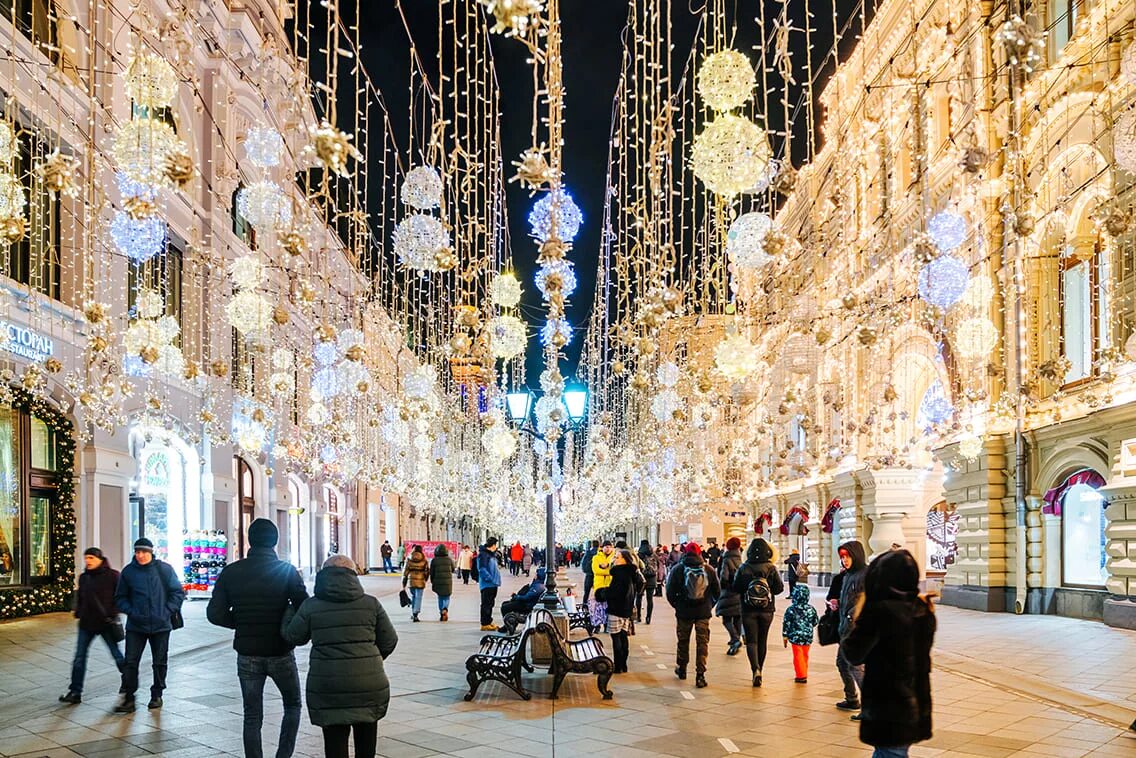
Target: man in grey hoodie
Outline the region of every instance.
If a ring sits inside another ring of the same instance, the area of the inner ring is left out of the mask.
[[[830,590],[828,603],[838,612],[840,643],[837,650],[836,665],[844,686],[845,698],[835,706],[840,710],[857,711],[861,708],[859,692],[863,678],[863,665],[854,665],[849,662],[844,652],[844,640],[851,631],[854,613],[864,589],[864,579],[867,567],[865,551],[861,543],[854,539],[840,545],[838,553],[844,570],[833,581],[833,590],[839,587],[836,593]]]

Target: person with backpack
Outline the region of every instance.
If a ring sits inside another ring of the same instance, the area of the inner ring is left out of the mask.
[[[414,545],[410,555],[406,562],[402,584],[403,588],[409,587],[409,592],[411,599],[411,621],[420,622],[419,616],[421,609],[422,599],[430,572],[429,565],[421,545]]]
[[[756,538],[748,545],[746,562],[738,569],[734,582],[734,589],[741,597],[742,624],[745,636],[745,646],[751,669],[753,687],[762,687],[762,672],[767,652],[769,630],[773,621],[775,609],[775,597],[785,589],[780,574],[775,564],[776,550],[762,538]]]
[[[430,562],[429,572],[431,588],[437,596],[440,618],[441,622],[448,622],[448,610],[453,590],[454,562],[444,544],[438,544],[435,549],[433,558]]]
[[[734,588],[733,584],[742,562],[740,538],[735,536],[726,541],[726,551],[721,558],[718,571],[722,590],[715,609],[716,614],[721,618],[724,627],[729,635],[727,655],[734,656],[740,651],[742,645],[741,596]]]
[[[207,619],[214,625],[235,630],[233,646],[237,654],[237,673],[242,695],[244,717],[242,734],[245,755],[250,758],[262,757],[263,700],[266,680],[270,678],[279,691],[284,705],[276,757],[288,758],[294,751],[302,710],[300,681],[292,645],[282,637],[281,626],[287,614],[296,610],[309,596],[297,568],[278,558],[275,550],[279,537],[278,527],[269,519],[259,518],[252,521],[247,531],[249,549],[246,557],[226,566],[218,576],[206,611]]]
[[[636,597],[636,619],[644,618],[643,623],[650,626],[653,610],[653,601],[658,581],[658,574],[654,554],[648,541],[642,539],[638,552],[644,584],[643,589]],[[646,602],[646,617],[641,616],[644,598]]]
[[[809,653],[814,636],[814,630],[819,622],[819,616],[810,603],[810,591],[806,585],[795,585],[792,591],[792,603],[784,613],[782,629],[784,646],[792,645],[793,663],[796,683],[807,683]]]
[[[118,620],[118,610],[114,602],[114,594],[120,573],[112,568],[109,561],[99,547],[90,547],[84,551],[85,572],[79,576],[74,615],[78,622],[78,640],[72,665],[70,686],[67,692],[58,698],[61,703],[80,704],[85,678],[89,649],[95,638],[102,638],[121,673],[126,662],[119,644],[123,630]]]
[[[864,666],[862,693],[863,707],[860,722],[860,740],[874,747],[874,758],[906,758],[911,744],[932,738],[932,703],[930,685],[931,649],[936,628],[934,610],[929,598],[919,594],[919,567],[910,552],[900,549],[882,553],[867,568],[864,579],[864,602],[840,647],[849,663]]]
[[[789,588],[789,597],[791,598],[793,593],[793,589],[798,583],[807,581],[809,571],[806,565],[802,563],[800,551],[796,549],[792,549],[790,556],[784,561],[787,567],[786,572],[786,578]]]
[[[707,565],[701,554],[700,546],[694,542],[688,542],[684,548],[685,557],[671,569],[666,581],[666,598],[675,610],[677,643],[675,675],[681,680],[686,680],[690,654],[690,632],[695,631],[696,647],[696,687],[701,688],[708,686],[705,676],[708,657],[712,609],[720,593],[719,579],[714,569]]]
[[[606,591],[608,633],[612,636],[614,674],[626,673],[629,654],[629,635],[632,623],[631,618],[634,610],[636,598],[640,596],[644,587],[644,580],[636,563],[635,557],[629,549],[621,549],[612,556],[611,582]]]
[[[836,597],[832,598],[832,589],[829,593],[829,605],[837,611],[839,618],[839,630],[840,642],[837,649],[836,665],[844,686],[844,699],[836,704],[837,709],[848,711],[859,711],[861,706],[859,694],[864,674],[863,666],[851,663],[844,651],[844,641],[851,629],[853,615],[863,593],[864,578],[867,568],[864,547],[859,541],[851,540],[840,545],[838,553],[843,569],[834,582],[834,586],[839,586]],[[857,721],[859,716],[852,716]]]

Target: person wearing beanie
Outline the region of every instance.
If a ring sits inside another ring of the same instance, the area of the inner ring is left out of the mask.
[[[211,624],[235,630],[233,646],[237,654],[237,674],[243,698],[244,721],[242,730],[245,756],[262,757],[263,696],[266,680],[270,678],[280,692],[284,707],[276,758],[288,758],[294,751],[302,709],[300,682],[292,645],[280,633],[286,618],[296,611],[309,595],[297,569],[289,563],[278,559],[275,549],[279,536],[277,526],[266,518],[257,518],[249,525],[247,538],[250,547],[246,557],[224,567],[215,584],[207,610],[207,617]]]
[[[438,544],[434,551],[434,556],[430,562],[430,582],[433,592],[437,595],[440,618],[441,622],[448,622],[448,610],[452,594],[455,564],[445,544]]]
[[[826,597],[829,606],[838,613],[840,643],[837,648],[836,665],[844,686],[844,699],[836,704],[837,709],[851,711],[860,710],[859,689],[862,683],[864,674],[863,666],[851,663],[844,652],[843,641],[851,630],[853,614],[863,593],[865,576],[867,568],[865,549],[859,541],[852,540],[839,545],[838,554],[843,570],[835,577]]]
[[[479,549],[475,565],[478,577],[478,583],[481,596],[480,614],[481,626],[481,631],[496,631],[497,627],[493,623],[493,613],[497,592],[501,584],[499,565],[495,554],[498,542],[497,537],[490,537]]]
[[[169,635],[173,628],[172,619],[175,614],[179,614],[185,595],[182,585],[171,566],[155,557],[153,543],[148,538],[142,537],[134,542],[134,558],[121,572],[114,596],[114,605],[127,616],[125,631],[125,654],[119,700],[115,708],[115,712],[126,713],[135,711],[135,696],[139,682],[139,667],[143,651],[149,644],[153,663],[153,681],[148,709],[162,708],[168,662]]]
[[[741,615],[747,655],[751,668],[752,686],[759,688],[762,684],[762,671],[767,652],[768,634],[773,621],[775,609],[775,599],[785,588],[776,564],[776,550],[764,539],[756,538],[747,547],[746,560],[737,571],[734,581],[734,588],[741,598]]]
[[[722,590],[715,608],[716,614],[720,617],[729,637],[727,655],[734,656],[740,651],[742,645],[741,596],[733,586],[736,575],[742,563],[741,542],[737,536],[727,539],[726,550],[721,557],[718,568],[719,578]]]
[[[710,621],[713,607],[719,597],[721,588],[717,574],[704,560],[700,546],[694,542],[688,542],[683,549],[684,556],[671,570],[667,578],[665,594],[668,601],[675,609],[677,642],[675,675],[680,679],[686,679],[690,653],[690,632],[695,631],[696,647],[696,687],[707,687],[706,673],[710,635]]]
[[[84,551],[85,572],[79,576],[74,615],[78,620],[78,637],[75,654],[72,665],[71,680],[68,692],[59,698],[60,702],[75,704],[80,703],[84,684],[89,647],[96,637],[101,637],[110,651],[119,671],[123,671],[125,659],[118,643],[121,638],[113,635],[113,628],[116,624],[119,611],[114,602],[114,595],[120,572],[111,568],[109,561],[98,547],[90,547]]]

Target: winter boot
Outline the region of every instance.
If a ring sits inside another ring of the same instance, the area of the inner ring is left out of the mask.
[[[708,684],[704,673],[700,673],[696,675],[696,688],[704,688],[708,686]]]
[[[687,675],[685,667],[679,666],[674,669],[674,672],[677,678],[684,681],[687,677]]]
[[[122,694],[119,699],[114,708],[114,712],[119,713],[131,713],[135,711],[135,701],[133,696]]]
[[[762,673],[761,669],[758,669],[753,672],[752,681],[752,687],[762,687]]]
[[[59,697],[59,702],[73,704],[77,704],[81,703],[81,694],[72,691],[68,691],[66,694]]]

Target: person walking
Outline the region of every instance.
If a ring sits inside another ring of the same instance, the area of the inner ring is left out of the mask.
[[[122,627],[118,627],[118,638],[113,633],[119,611],[114,600],[115,589],[119,578],[119,572],[111,568],[109,561],[98,547],[91,547],[84,551],[85,570],[79,577],[74,612],[74,616],[78,621],[78,637],[72,665],[70,684],[67,693],[59,697],[60,702],[75,704],[80,703],[84,684],[89,648],[95,638],[101,638],[108,648],[120,673],[124,670],[125,658],[119,646]]]
[[[677,643],[675,675],[681,680],[686,680],[690,654],[690,635],[694,630],[696,643],[696,687],[702,688],[708,685],[705,677],[708,655],[712,609],[720,593],[720,584],[716,572],[707,565],[701,554],[700,546],[694,542],[689,542],[684,549],[685,554],[682,560],[671,569],[666,582],[666,599],[675,610]]]
[[[631,630],[631,618],[635,608],[636,598],[640,596],[644,587],[644,579],[636,564],[634,555],[627,549],[622,549],[612,555],[612,566],[609,573],[611,582],[606,589],[607,617],[608,631],[612,638],[614,674],[626,673],[629,654],[629,634]]]
[[[638,552],[638,556],[644,581],[643,591],[636,596],[636,619],[643,618],[643,624],[650,625],[653,612],[654,598],[659,579],[654,553],[647,540],[642,540]],[[641,616],[644,599],[646,603],[646,616]]]
[[[493,613],[497,591],[501,584],[501,579],[498,562],[495,553],[498,542],[497,537],[490,537],[479,550],[476,561],[476,568],[478,576],[478,583],[481,596],[480,617],[482,631],[496,631],[497,627],[493,623]]]
[[[711,567],[718,571],[720,560],[723,552],[716,542],[712,542],[705,552],[705,558]]]
[[[592,563],[593,559],[599,550],[599,540],[593,540],[588,547],[582,558],[581,565],[581,569],[584,575],[584,593],[582,599],[583,606],[588,607],[589,596],[593,590],[594,580],[594,576],[592,572]]]
[[[595,628],[606,627],[607,623],[606,618],[607,613],[606,592],[611,583],[612,554],[615,550],[611,541],[605,541],[599,553],[594,556],[591,563],[594,594],[591,607],[591,620]]]
[[[936,628],[936,620],[930,598],[919,595],[919,567],[910,552],[900,549],[880,554],[867,569],[864,580],[864,602],[841,646],[848,663],[864,666],[860,728],[860,740],[874,748],[873,758],[906,758],[913,743],[929,739],[932,735],[932,702],[930,685],[931,649]]]
[[[810,591],[806,585],[795,585],[791,593],[791,606],[784,612],[782,628],[784,646],[792,645],[793,663],[796,683],[807,683],[809,654],[814,635],[814,630],[819,622],[819,616],[810,603]]]
[[[430,563],[429,572],[431,588],[437,596],[440,618],[441,622],[448,622],[448,610],[453,589],[454,562],[444,544],[439,544],[435,549],[433,558]]]
[[[748,560],[738,569],[734,582],[734,589],[741,597],[741,615],[747,655],[751,669],[753,687],[762,687],[762,671],[767,652],[769,630],[772,624],[775,610],[775,599],[785,588],[775,562],[776,550],[762,538],[756,538],[748,546],[746,556]]]
[[[281,627],[286,614],[295,611],[309,596],[298,570],[289,563],[278,559],[275,549],[279,536],[277,526],[267,518],[256,518],[248,528],[249,551],[246,557],[226,566],[217,578],[206,612],[209,623],[235,630],[233,646],[237,654],[237,674],[243,701],[243,745],[246,758],[262,757],[263,698],[266,679],[271,678],[281,695],[284,707],[276,758],[289,758],[294,752],[302,708],[300,682],[292,645],[282,638]]]
[[[414,545],[405,565],[402,584],[403,588],[408,588],[411,599],[411,621],[419,622],[423,594],[430,574],[430,568],[421,545]]]
[[[546,569],[542,567],[536,570],[535,581],[522,590],[522,592],[513,594],[510,599],[503,602],[501,608],[502,617],[509,613],[515,613],[523,615],[529,614],[545,595],[547,591],[546,583]]]
[[[380,549],[381,555],[383,562],[383,567],[384,573],[393,573],[394,570],[392,561],[393,549],[388,541],[385,540]]]
[[[285,640],[294,645],[312,643],[305,692],[311,722],[323,730],[325,757],[330,758],[348,758],[348,738],[353,735],[356,758],[375,758],[378,722],[386,715],[390,697],[390,687],[383,663],[396,648],[398,636],[386,612],[376,598],[364,592],[351,559],[342,555],[333,555],[327,559],[316,576],[313,597],[306,599],[285,627]]]
[[[511,575],[515,577],[520,573],[524,550],[519,540],[510,548],[509,555],[509,566]]]
[[[801,563],[801,556],[799,550],[793,549],[790,555],[785,561],[787,567],[786,572],[786,579],[789,589],[789,596],[792,597],[793,591],[798,581],[798,570]]]
[[[530,576],[530,573],[533,561],[533,553],[532,548],[528,545],[524,545],[522,556],[521,569],[526,577]]]
[[[864,577],[867,569],[864,548],[860,542],[852,540],[839,545],[838,554],[843,569],[834,581],[827,598],[830,607],[837,611],[839,620],[838,628],[840,640],[837,650],[836,665],[844,686],[844,699],[836,704],[837,709],[848,711],[859,711],[861,706],[859,694],[864,674],[863,666],[851,663],[845,653],[843,642],[852,628],[852,618],[863,591]]]
[[[720,617],[729,637],[727,655],[732,656],[737,655],[742,646],[741,595],[734,587],[734,581],[742,563],[741,540],[735,536],[726,541],[726,551],[721,557],[718,570],[721,592],[715,608],[716,614]]]
[[[402,571],[405,558],[405,544],[400,544],[397,549],[396,556],[397,554],[397,570]]]
[[[663,590],[669,568],[669,552],[660,544],[656,549],[653,558],[656,576],[656,580],[655,597],[663,597]]]
[[[153,679],[148,709],[162,708],[168,665],[169,636],[173,628],[172,619],[175,614],[179,614],[185,593],[173,569],[166,563],[154,557],[153,544],[148,538],[142,537],[134,542],[134,558],[121,572],[114,596],[114,605],[127,616],[125,631],[125,656],[119,700],[114,710],[121,714],[135,711],[135,696],[139,682],[139,666],[146,644],[150,647],[153,670]]]
[[[468,545],[463,544],[460,551],[458,559],[458,566],[462,579],[464,585],[468,585],[472,571],[472,567],[474,559],[474,554]]]

